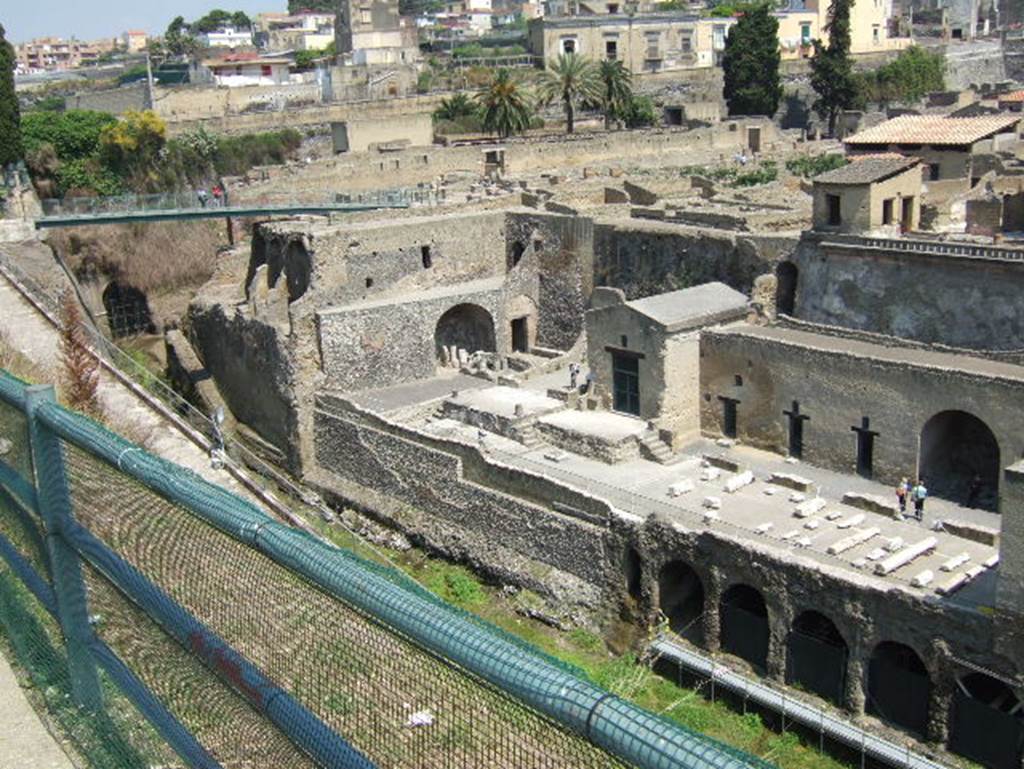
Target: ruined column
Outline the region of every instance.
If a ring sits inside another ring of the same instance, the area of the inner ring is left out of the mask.
[[[955,675],[948,646],[945,641],[937,640],[932,645],[932,661],[930,672],[933,676],[926,732],[926,741],[944,746],[949,736],[949,722],[955,686]]]
[[[865,713],[866,694],[865,690],[866,684],[866,667],[862,646],[858,645],[850,649],[847,667],[844,698],[844,706],[853,716],[859,717]]]
[[[709,652],[717,652],[720,648],[720,619],[719,608],[722,595],[722,584],[724,580],[721,570],[713,566],[708,571],[705,585],[704,604],[702,623],[704,645]]]
[[[786,671],[787,641],[791,618],[788,611],[780,607],[769,607],[769,639],[766,666],[767,677],[778,682],[784,682]]]

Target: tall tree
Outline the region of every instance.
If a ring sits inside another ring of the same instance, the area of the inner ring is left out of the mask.
[[[858,86],[850,53],[851,39],[850,14],[853,0],[831,0],[829,11],[829,20],[825,28],[829,35],[829,41],[827,47],[819,40],[814,41],[815,52],[811,62],[811,84],[818,96],[813,108],[822,119],[827,119],[829,135],[834,135],[837,118],[841,111],[855,107],[858,100]]]
[[[515,133],[521,133],[529,127],[532,111],[527,95],[508,69],[498,69],[488,86],[477,96],[481,109],[481,121],[485,130],[496,133],[503,139]]]
[[[169,25],[164,36],[164,47],[167,54],[173,56],[192,55],[198,47],[198,43],[191,33],[191,29],[182,16],[177,16]]]
[[[601,82],[601,105],[605,118],[605,128],[610,129],[613,120],[625,120],[632,104],[633,97],[631,83],[631,74],[620,60],[604,60],[600,62],[598,74]]]
[[[781,57],[779,52],[778,21],[771,13],[772,9],[767,2],[745,7],[738,21],[730,30],[727,38],[722,64],[724,76],[724,95],[730,115],[762,115],[771,116],[776,112],[782,93],[779,71]]]
[[[0,168],[21,159],[23,155],[21,136],[19,103],[14,88],[14,79],[15,57],[13,47],[6,41],[4,28],[0,24]]]
[[[573,53],[559,55],[544,73],[540,82],[540,94],[543,101],[547,104],[556,99],[561,100],[566,117],[566,131],[569,135],[574,132],[575,111],[579,105],[601,103],[601,83],[597,69],[592,62]]]

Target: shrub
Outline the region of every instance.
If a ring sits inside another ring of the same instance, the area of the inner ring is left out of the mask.
[[[776,163],[772,161],[766,161],[758,167],[749,171],[741,172],[737,173],[730,186],[735,187],[746,187],[769,183],[775,181],[778,176],[778,171]]]
[[[933,53],[918,46],[911,46],[900,53],[895,60],[874,71],[858,75],[858,83],[862,100],[869,102],[884,103],[893,101],[918,102],[929,92],[944,90],[945,58],[939,53]]]
[[[99,363],[90,350],[77,301],[70,289],[65,289],[60,298],[61,334],[60,346],[64,377],[64,396],[70,407],[94,416],[100,413],[98,395],[99,373]]]
[[[845,156],[837,154],[823,154],[815,156],[807,155],[802,155],[791,158],[785,164],[786,168],[791,174],[805,178],[812,178],[821,174],[844,166],[849,162]]]
[[[100,136],[104,129],[118,121],[115,117],[106,113],[83,110],[68,110],[58,115],[48,112],[32,112],[23,116],[21,126],[25,152],[36,150],[43,144],[51,144],[60,160],[80,159],[94,155],[99,150]]]
[[[658,121],[657,113],[653,102],[651,98],[647,96],[633,96],[632,100],[624,112],[622,118],[626,126],[630,128],[642,127],[655,125]]]

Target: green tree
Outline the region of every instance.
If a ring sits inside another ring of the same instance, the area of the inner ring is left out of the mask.
[[[167,55],[174,56],[190,56],[198,49],[198,42],[192,34],[191,29],[182,16],[177,16],[169,25],[164,35],[163,46]]]
[[[811,62],[811,84],[818,96],[813,108],[822,119],[827,119],[829,135],[834,134],[837,117],[842,110],[854,108],[858,102],[859,90],[850,55],[850,13],[853,0],[831,0],[829,11],[829,20],[825,28],[829,35],[829,42],[826,47],[819,39],[814,41],[815,52]]]
[[[26,152],[34,152],[44,144],[52,145],[58,158],[62,161],[82,159],[95,155],[98,150],[101,132],[109,125],[116,123],[117,119],[110,114],[85,110],[69,110],[59,114],[40,112],[27,113],[22,120],[21,129],[23,144]]]
[[[435,121],[447,120],[451,121],[476,114],[479,108],[465,93],[459,92],[448,98],[444,98],[437,109],[433,112],[433,117]]]
[[[233,23],[233,18],[231,13],[221,9],[213,9],[204,16],[189,25],[191,33],[207,33],[212,32],[229,25]]]
[[[332,13],[337,10],[337,0],[288,0],[287,8],[290,14],[294,14],[303,11],[308,11]]]
[[[477,97],[480,104],[482,124],[485,131],[496,133],[502,138],[525,131],[529,126],[532,116],[532,109],[524,91],[508,69],[503,68],[497,70],[489,84]]]
[[[13,75],[15,67],[15,59],[13,47],[6,41],[4,28],[0,24],[0,167],[20,160],[24,155],[21,136],[19,103],[15,92]]]
[[[598,72],[601,83],[601,106],[604,113],[606,129],[610,129],[613,120],[625,120],[626,113],[632,105],[633,97],[631,83],[631,74],[620,60],[602,60],[599,65]]]
[[[598,71],[592,62],[575,54],[560,54],[543,74],[540,83],[540,95],[544,103],[549,103],[558,98],[562,103],[566,118],[566,133],[574,133],[575,111],[579,105],[600,103],[602,96],[602,86]]]
[[[633,95],[630,100],[624,111],[622,118],[625,124],[629,128],[634,128],[650,126],[654,125],[658,119],[655,107],[651,97],[647,96],[637,96]]]
[[[251,29],[253,25],[252,21],[244,11],[236,11],[231,16],[231,25],[238,29]]]
[[[160,182],[157,163],[166,141],[166,123],[151,110],[126,112],[120,120],[104,128],[100,136],[100,157],[104,166],[128,181],[131,187],[138,191],[149,191]]]
[[[722,64],[724,79],[724,95],[730,115],[774,115],[782,96],[782,89],[779,73],[780,60],[778,33],[778,21],[772,14],[768,2],[746,7],[737,23],[731,27],[727,38]]]
[[[859,76],[862,96],[867,101],[879,103],[887,103],[892,101],[919,102],[927,93],[945,90],[945,59],[941,53],[933,53],[916,45],[901,51],[896,59],[872,72],[865,73]]]

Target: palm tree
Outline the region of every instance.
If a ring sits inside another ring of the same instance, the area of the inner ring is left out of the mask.
[[[482,125],[486,131],[495,132],[503,139],[514,133],[521,133],[528,128],[533,113],[525,92],[515,80],[508,69],[498,69],[489,85],[477,96],[481,109]]]
[[[578,104],[586,104],[601,103],[602,84],[597,69],[592,62],[573,54],[560,54],[557,59],[543,75],[540,86],[540,92],[546,104],[557,98],[562,101],[566,116],[567,133],[573,133],[575,109]]]
[[[624,116],[632,101],[631,75],[620,60],[602,60],[599,66],[599,75],[602,91],[601,106],[605,116],[605,128],[610,130],[612,118],[620,119]]]
[[[438,107],[433,114],[434,118],[439,121],[444,120],[453,121],[463,117],[475,114],[477,110],[477,106],[472,101],[465,93],[460,92],[455,94],[450,98],[443,99]]]

